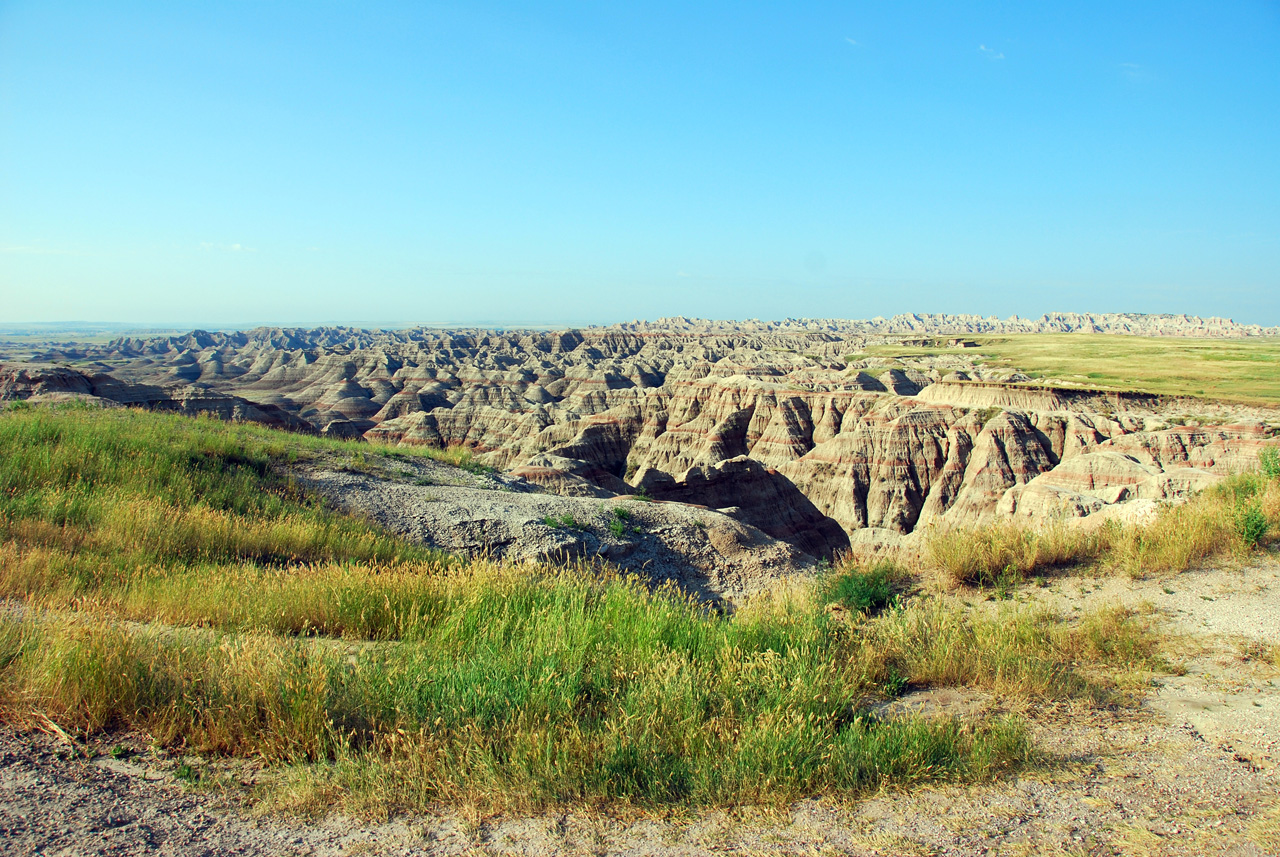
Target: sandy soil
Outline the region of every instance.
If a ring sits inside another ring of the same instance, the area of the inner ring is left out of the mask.
[[[259,772],[249,766],[195,764],[209,773],[203,786],[178,780],[184,760],[153,751],[140,736],[104,736],[95,745],[73,747],[57,735],[0,730],[0,850],[7,854],[132,855],[560,854],[683,855],[730,853],[1021,855],[1025,854],[1280,855],[1280,672],[1265,656],[1280,644],[1280,564],[1271,558],[1243,570],[1203,570],[1160,581],[1067,579],[1017,594],[1067,611],[1105,603],[1154,609],[1167,625],[1183,674],[1160,677],[1139,709],[1098,710],[1069,706],[1027,712],[1044,761],[1024,773],[990,785],[929,787],[875,795],[855,802],[803,801],[780,812],[714,811],[687,817],[623,818],[578,810],[529,818],[475,819],[456,812],[375,823],[336,816],[314,820],[254,816],[241,802]],[[948,690],[902,701],[901,706],[961,712],[1000,702]],[[116,759],[108,752],[119,745],[130,751]]]

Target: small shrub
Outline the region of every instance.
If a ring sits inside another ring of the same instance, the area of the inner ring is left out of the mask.
[[[994,582],[994,594],[997,599],[1002,600],[1007,600],[1012,596],[1017,584],[1021,578],[1017,571],[1010,566],[1005,568],[997,577]]]
[[[868,569],[854,568],[831,577],[826,583],[823,594],[827,603],[835,603],[852,611],[872,616],[891,604],[894,599],[892,581],[901,575],[900,569],[890,563],[881,562]]]
[[[1250,549],[1257,547],[1266,534],[1269,528],[1269,523],[1259,504],[1255,503],[1240,508],[1237,513],[1236,524],[1237,531],[1246,547]]]
[[[1280,480],[1280,449],[1273,447],[1269,447],[1262,450],[1259,454],[1259,466],[1262,473],[1268,480]]]
[[[615,538],[622,539],[629,533],[638,533],[642,530],[637,526],[631,523],[633,516],[629,510],[623,507],[616,507],[611,510],[611,517],[608,524],[608,530]]]
[[[896,698],[902,696],[908,688],[909,680],[898,672],[895,668],[890,667],[888,676],[885,681],[884,688],[885,695],[890,698]]]

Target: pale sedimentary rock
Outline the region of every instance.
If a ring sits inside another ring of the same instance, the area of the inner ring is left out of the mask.
[[[414,330],[389,332],[336,328],[208,333],[153,339],[124,339],[68,357],[113,362],[111,373],[25,365],[0,377],[0,395],[16,398],[54,391],[190,412],[206,412],[388,444],[467,448],[485,462],[567,495],[599,498],[644,491],[653,496],[730,511],[737,519],[822,557],[875,537],[879,544],[932,524],[975,524],[1012,517],[1093,517],[1118,504],[1176,501],[1253,461],[1280,419],[1269,409],[1190,404],[1217,412],[1218,425],[1170,426],[1169,418],[1190,405],[1143,394],[1066,389],[947,353],[913,363],[851,355],[886,334],[1081,331],[1234,336],[1259,332],[1224,320],[1166,316],[1059,314],[1036,320],[914,315],[867,321],[706,322],[681,318],[560,332]]]

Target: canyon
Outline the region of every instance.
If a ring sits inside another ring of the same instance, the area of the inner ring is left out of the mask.
[[[851,550],[901,545],[929,527],[971,526],[1007,518],[1069,521],[1085,527],[1112,518],[1141,519],[1161,503],[1178,500],[1250,465],[1280,424],[1273,408],[1091,388],[990,364],[965,336],[981,333],[1100,333],[1239,338],[1276,333],[1224,320],[1173,316],[1054,314],[1035,320],[916,315],[866,321],[712,322],[681,318],[561,331],[412,329],[393,331],[275,328],[115,340],[105,345],[64,344],[0,367],[0,398],[45,401],[75,398],[259,422],[275,427],[370,443],[472,450],[479,461],[544,492],[591,499],[634,496],[714,509],[820,560]],[[936,353],[877,357],[884,346],[946,346]]]

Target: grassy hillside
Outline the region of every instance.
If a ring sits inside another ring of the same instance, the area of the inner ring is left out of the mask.
[[[1198,339],[1078,334],[1030,334],[1026,335],[965,337],[978,344],[978,348],[936,349],[887,345],[867,347],[866,356],[910,357],[954,352],[972,360],[981,356],[983,364],[1020,370],[1031,376],[1053,378],[1074,386],[1113,390],[1126,390],[1258,404],[1280,405],[1280,339]]]
[[[294,806],[343,805],[358,812],[421,807],[442,799],[503,808],[575,802],[778,803],[811,794],[851,794],[888,784],[988,778],[1027,760],[1029,740],[1016,717],[961,720],[877,719],[866,706],[911,686],[962,685],[991,689],[1007,700],[1108,697],[1114,672],[1159,664],[1143,621],[1116,612],[1069,624],[1013,605],[974,615],[944,598],[890,599],[888,570],[845,568],[819,586],[777,593],[725,618],[675,593],[583,568],[517,567],[444,558],[323,508],[290,482],[282,466],[307,454],[395,455],[251,427],[124,410],[11,408],[0,415],[0,591],[10,606],[0,613],[0,710],[15,723],[46,717],[68,730],[142,729],[166,746],[268,760],[279,775],[268,799]]]

